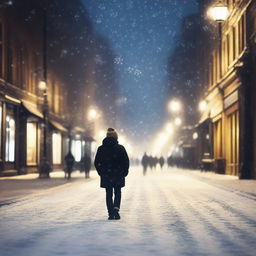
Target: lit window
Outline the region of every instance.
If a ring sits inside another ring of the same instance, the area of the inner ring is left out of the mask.
[[[2,103],[0,103],[0,155],[1,155],[2,141]]]
[[[37,123],[35,122],[28,122],[27,125],[27,165],[37,165],[38,161],[37,159],[38,154],[38,150],[37,141],[38,141],[37,134]]]
[[[13,117],[9,115],[7,115],[6,118],[6,151],[5,160],[8,162],[14,162],[15,160],[15,121]]]
[[[74,154],[75,161],[78,162],[81,160],[82,148],[82,144],[80,140],[73,140],[72,143],[72,151],[71,149],[73,156]]]
[[[53,133],[52,136],[52,144],[53,160],[53,164],[61,164],[62,160],[61,162],[62,154],[62,138],[60,133]]]

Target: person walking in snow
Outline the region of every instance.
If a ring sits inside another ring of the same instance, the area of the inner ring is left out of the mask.
[[[143,168],[143,175],[146,175],[147,170],[149,163],[149,158],[146,153],[147,152],[145,152],[142,158],[142,161],[141,161]]]
[[[90,177],[89,175],[91,167],[91,160],[90,156],[86,153],[85,153],[83,158],[81,160],[83,168],[83,170],[85,173],[85,177],[86,179]]]
[[[120,145],[118,142],[118,136],[116,131],[112,128],[108,128],[106,136],[103,141],[102,145],[98,147],[94,163],[96,169],[101,179],[100,186],[106,190],[106,203],[109,216],[108,219],[111,220],[116,219],[120,219],[119,211],[120,207],[121,199],[121,188],[125,186],[125,178],[128,174],[129,168],[129,158],[126,151],[124,146]],[[114,192],[114,201],[113,198],[113,190]]]
[[[65,177],[66,179],[66,174],[68,174],[68,179],[72,178],[71,177],[71,174],[75,160],[74,156],[72,154],[70,150],[65,157],[64,159],[66,163],[66,168]]]
[[[159,163],[161,168],[162,169],[165,162],[164,158],[163,157],[162,155],[159,159]]]

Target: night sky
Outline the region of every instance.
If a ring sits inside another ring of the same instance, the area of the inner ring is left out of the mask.
[[[83,0],[86,9],[89,13],[90,18],[96,32],[107,38],[111,43],[116,56],[115,60],[115,64],[121,96],[120,100],[118,120],[119,128],[123,128],[126,133],[133,139],[143,138],[147,140],[159,130],[163,124],[166,111],[166,104],[171,95],[166,95],[167,73],[167,61],[172,51],[179,36],[180,24],[182,18],[197,11],[197,7],[196,0]]]

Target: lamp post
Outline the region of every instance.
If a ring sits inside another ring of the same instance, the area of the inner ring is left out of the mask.
[[[92,136],[94,136],[95,122],[95,120],[99,118],[99,114],[96,108],[94,107],[90,107],[92,108],[89,108],[87,115],[87,120],[88,118],[90,129],[90,133],[91,131]]]
[[[49,174],[52,168],[48,160],[47,142],[48,136],[48,107],[47,86],[47,15],[45,7],[43,10],[43,80],[39,82],[39,88],[43,93],[43,102],[42,106],[43,114],[43,152],[39,168],[39,178],[50,178],[50,174]]]
[[[218,29],[218,43],[219,61],[219,71],[220,77],[222,74],[222,24],[228,17],[229,13],[228,6],[221,1],[217,1],[219,2],[215,5],[209,8],[208,13],[209,17],[217,23]]]

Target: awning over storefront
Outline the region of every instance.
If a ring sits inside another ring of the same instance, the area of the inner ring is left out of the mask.
[[[62,132],[67,133],[68,131],[63,125],[58,122],[51,119],[49,121],[53,127],[54,127],[58,130]]]
[[[43,118],[43,114],[37,109],[36,105],[26,101],[22,101],[22,105],[27,111],[36,116],[40,118]]]
[[[197,124],[195,125],[195,129],[197,129],[204,126],[208,126],[211,121],[212,120],[208,117],[207,117],[204,119],[201,118]]]
[[[198,126],[203,123],[207,120],[209,119],[209,112],[207,111],[205,111],[201,116],[198,123]]]

